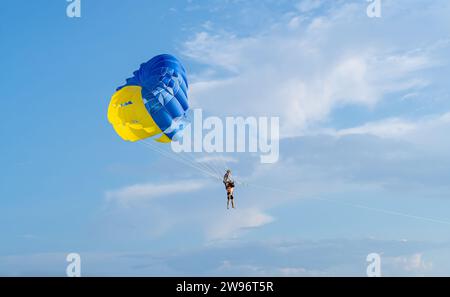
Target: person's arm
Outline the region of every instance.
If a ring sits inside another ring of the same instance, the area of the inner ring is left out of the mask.
[[[227,176],[227,182],[231,183],[235,183],[234,182],[232,175],[231,174]]]

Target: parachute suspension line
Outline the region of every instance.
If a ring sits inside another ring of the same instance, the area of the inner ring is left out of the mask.
[[[204,168],[199,166],[193,162],[185,158],[180,157],[182,156],[177,156],[176,154],[172,152],[172,153],[159,147],[155,144],[154,144],[147,142],[143,142],[143,144],[164,156],[178,162],[180,162],[204,173],[209,176],[213,176],[214,178],[218,178],[212,175],[212,174],[209,170],[205,170]]]
[[[221,179],[222,174],[223,174],[220,169],[217,168],[212,162],[208,161],[207,157],[204,158],[204,160],[196,158],[194,152],[191,156],[192,152],[191,154],[187,154],[184,156],[188,157],[189,156],[194,163],[198,165],[202,166],[206,169],[205,170],[209,171],[217,176],[218,179]],[[179,155],[182,156],[184,155]]]
[[[173,153],[169,153],[155,146],[151,145],[146,145],[147,147],[164,156],[175,161],[182,163],[188,166],[201,172],[207,176],[212,178],[217,179],[217,176],[216,176],[210,172],[205,170],[201,167],[195,165],[194,163],[184,159],[183,158],[175,157]]]
[[[219,164],[217,159],[219,159],[215,156],[212,156],[211,158],[211,162],[213,166],[212,166],[219,176],[220,177],[222,177],[224,173],[225,169],[221,170],[221,165]]]
[[[223,162],[223,158],[221,155],[217,154],[211,157],[211,162],[214,166],[215,169],[219,171],[219,176],[222,176],[227,169],[228,169],[226,165],[224,166]]]
[[[205,160],[196,160],[197,163],[201,164],[206,167],[209,168],[210,171],[217,175],[220,180],[221,178],[222,172],[219,171],[216,167],[211,164],[209,164],[213,162],[209,162],[205,157]]]
[[[229,169],[225,161],[225,157],[222,155],[218,155],[218,162],[220,169],[221,167],[223,171],[227,171],[225,170]]]
[[[216,175],[217,178],[220,178],[220,175],[218,175],[214,168],[215,167],[209,166],[211,165],[206,162],[202,162],[198,160],[195,156],[195,153],[187,153],[183,154],[175,154],[179,157],[187,159],[191,162],[197,166],[204,168],[204,170],[209,171],[211,174]]]
[[[206,159],[206,157],[204,161],[200,159],[200,160],[194,157],[192,157],[193,162],[204,167],[205,167],[205,169],[210,171],[210,172],[214,174],[219,178],[217,179],[221,179],[222,173],[217,167]]]
[[[146,141],[140,141],[142,144],[160,154],[175,161],[179,162],[191,167],[192,168],[198,170],[204,174],[215,179],[219,179],[219,177],[214,174],[209,170],[205,170],[205,168],[200,166],[196,163],[189,160],[185,158],[183,158],[172,152],[172,153],[169,152],[159,147],[155,144],[150,143]]]
[[[225,162],[224,160],[225,156],[224,158],[221,154],[218,158],[218,161],[220,165],[220,167],[224,169],[225,170],[229,169],[228,168],[228,167]]]
[[[222,174],[223,174],[215,165],[208,161],[207,160],[203,161],[195,160],[198,164],[201,164],[207,168],[219,178],[217,179],[221,179]]]
[[[222,164],[224,170],[230,169],[228,167],[228,165],[226,161],[226,157],[220,156],[220,160]]]
[[[390,215],[425,221],[442,224],[450,225],[450,221],[447,221],[442,219],[438,219],[416,215],[387,209],[372,207],[355,203],[352,203],[323,198],[314,197],[316,198],[307,198],[312,199],[324,201],[329,202],[343,206],[346,206],[361,209],[370,210],[372,211]],[[300,196],[299,193],[294,192],[276,188],[264,186],[256,184],[250,183],[244,183],[245,185],[268,190],[275,191],[296,196]]]
[[[201,171],[204,173],[205,173],[203,169],[198,167],[194,166],[186,161],[180,159],[172,155],[170,155],[165,151],[160,148],[159,148],[148,143],[141,143],[144,145],[155,152],[172,160],[175,161],[182,163],[200,171]]]
[[[160,147],[157,146],[157,144],[145,141],[143,142],[147,144],[147,145],[164,152],[165,154],[169,156],[173,159],[177,161],[181,161],[182,160],[192,165],[197,167],[201,167],[203,170],[208,172],[211,174],[215,173],[210,169],[202,164],[201,165],[198,161],[197,163],[194,158],[184,154],[180,154],[169,151],[169,149],[164,149]]]
[[[156,152],[174,161],[176,161],[182,163],[200,171],[206,174],[207,171],[206,171],[202,168],[195,166],[186,160],[182,159],[178,157],[173,154],[170,154],[166,151],[165,150],[158,147],[157,146],[150,143],[144,143],[142,140],[142,144]],[[209,171],[207,175],[209,176]]]
[[[184,154],[175,154],[180,157],[184,157],[190,160],[188,161],[191,162],[198,166],[204,167],[203,168],[207,171],[208,171],[212,174],[216,175],[219,180],[221,180],[224,173],[223,172],[220,168],[221,166],[214,162],[216,161],[214,157],[214,156],[209,160],[208,161],[208,157],[204,157],[204,159],[199,159],[195,157],[195,153],[188,153]],[[171,155],[174,152],[170,152]]]

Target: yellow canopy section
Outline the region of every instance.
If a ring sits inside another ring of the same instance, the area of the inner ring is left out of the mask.
[[[129,141],[136,141],[157,135],[162,133],[161,129],[156,124],[151,116],[145,107],[141,93],[141,86],[126,86],[118,91],[112,96],[108,110],[108,120],[113,126],[117,134],[123,139]],[[170,142],[170,139],[164,134],[156,141],[165,142]]]

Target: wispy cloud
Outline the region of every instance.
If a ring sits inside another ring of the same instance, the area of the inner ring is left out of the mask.
[[[261,227],[274,221],[273,217],[256,208],[248,208],[246,209],[239,209],[228,214],[218,219],[211,223],[207,230],[207,240],[214,242],[217,241],[233,239],[240,237],[242,233],[249,229]]]
[[[237,163],[238,161],[239,160],[230,156],[205,156],[197,159],[196,160],[196,161],[201,163],[216,162],[214,161],[229,163]]]
[[[371,135],[386,138],[404,138],[404,136],[411,135],[420,131],[425,131],[429,133],[440,127],[450,125],[450,113],[446,113],[442,115],[429,116],[418,120],[409,120],[398,118],[390,118],[379,121],[366,123],[361,126],[343,129],[331,133],[339,137],[350,135]]]
[[[301,13],[309,12],[318,8],[322,5],[322,0],[301,0],[296,6]]]
[[[405,134],[413,130],[415,130],[416,126],[415,124],[407,121],[403,121],[399,119],[388,119],[379,122],[369,123],[363,125],[358,127],[343,129],[337,132],[337,135],[340,136],[358,134],[364,134],[373,135],[381,137],[393,137]]]
[[[410,255],[406,255],[389,258],[385,261],[397,269],[404,273],[408,273],[421,275],[425,275],[431,271],[432,271],[433,263],[425,259],[423,253],[417,253]]]
[[[432,68],[440,64],[434,53],[435,46],[423,47],[418,41],[414,48],[411,44],[405,45],[403,40],[384,40],[382,34],[372,34],[375,26],[364,14],[364,4],[350,3],[334,7],[320,16],[304,18],[301,12],[292,15],[290,19],[273,23],[260,34],[249,37],[222,31],[212,32],[200,31],[184,44],[184,55],[213,69],[223,69],[230,72],[221,78],[199,77],[192,84],[192,96],[206,109],[220,115],[234,112],[237,106],[240,114],[259,115],[279,115],[282,119],[282,136],[299,136],[311,126],[325,121],[336,107],[344,105],[356,105],[372,108],[390,94],[401,92],[410,93],[428,86],[430,82],[427,74],[419,74],[424,70]],[[381,26],[376,28],[380,32],[387,32],[389,28],[398,26],[394,19],[384,18]],[[299,5],[300,11],[314,9],[321,1],[302,1]],[[430,11],[439,17],[438,9],[431,7]],[[411,17],[407,22],[415,23],[415,18]],[[214,93],[214,104],[210,99]],[[408,27],[407,23],[401,25]]]
[[[188,248],[175,252],[171,251],[130,253],[108,252],[103,253],[83,251],[79,251],[82,261],[82,276],[177,276],[181,275],[236,276],[333,276],[339,275],[354,276],[365,276],[367,264],[366,257],[369,253],[376,252],[381,255],[382,275],[387,276],[409,276],[422,275],[431,276],[448,275],[449,265],[449,243],[415,242],[406,242],[398,240],[354,239],[351,240],[334,239],[313,241],[307,240],[290,240],[292,241],[234,243],[226,246],[211,245],[204,247]],[[20,254],[8,256],[0,256],[0,276],[63,276],[67,265],[66,259],[67,252],[40,254]]]
[[[201,232],[206,242],[218,244],[222,242],[239,238],[251,229],[259,228],[276,220],[264,211],[264,203],[256,203],[249,201],[243,202],[243,197],[238,194],[236,200],[237,210],[225,210],[226,194],[220,181],[213,183],[200,180],[186,180],[177,182],[160,184],[153,183],[137,184],[106,192],[106,199],[108,203],[114,202],[108,210],[104,219],[109,220],[112,214],[115,222],[121,221],[120,230],[114,227],[115,233],[128,232],[127,228],[137,229],[148,237],[161,236],[176,227],[189,226]],[[193,197],[198,195],[189,193],[203,190],[199,195],[200,199],[183,199],[181,204],[176,205],[164,199],[156,199],[160,197],[167,196],[175,197],[181,195],[188,197]],[[224,202],[217,203],[222,196]]]
[[[413,142],[414,142],[422,135],[429,135],[437,131],[450,125],[450,113],[443,113],[445,114],[434,115],[418,118],[420,119],[389,118],[378,121],[371,122],[367,122],[360,126],[335,130],[325,129],[313,134],[318,134],[322,133],[342,137],[352,135],[370,135],[382,138],[390,138],[407,140]],[[438,136],[442,137],[443,135]]]
[[[171,183],[153,183],[137,184],[106,192],[105,194],[107,201],[115,201],[122,205],[129,205],[130,203],[134,203],[146,201],[154,199],[158,197],[174,195],[179,193],[183,193],[197,191],[205,187],[206,186],[205,182],[198,180],[187,180],[183,181],[175,181]]]

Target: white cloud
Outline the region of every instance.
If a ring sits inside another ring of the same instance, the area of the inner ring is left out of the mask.
[[[383,276],[413,276],[417,275],[436,276],[449,276],[449,242],[438,244],[431,242],[405,242],[393,240],[343,239],[334,238],[318,240],[293,240],[287,241],[234,243],[227,246],[212,245],[190,248],[125,253],[110,251],[79,251],[83,264],[82,275],[87,276],[177,276],[182,275],[229,276],[293,276],[297,275],[312,276],[365,276],[366,257],[374,248],[383,252],[381,256]],[[64,276],[68,251],[0,256],[0,276]]]
[[[207,243],[218,243],[232,239],[236,239],[251,229],[261,227],[274,221],[274,218],[263,211],[264,203],[249,200],[244,203],[239,195],[236,200],[237,209],[224,210],[226,201],[225,191],[221,182],[210,183],[211,181],[189,180],[163,184],[148,183],[144,184],[137,184],[106,192],[106,202],[115,202],[108,207],[105,219],[111,219],[115,222],[112,227],[107,223],[107,229],[113,229],[114,234],[121,232],[128,233],[124,236],[134,236],[138,233],[148,238],[159,237],[174,229],[189,226],[198,231],[203,235]],[[200,199],[183,199],[181,204],[176,205],[163,199],[155,199],[164,196],[176,196],[182,194],[187,197],[193,197],[200,196]],[[205,189],[208,185],[209,191],[203,191],[197,195],[187,193]],[[226,158],[227,162],[235,160]],[[223,202],[217,198],[224,198]],[[131,227],[132,232],[128,231]]]
[[[370,135],[382,138],[390,138],[406,140],[413,142],[417,142],[422,137],[427,135],[428,136],[443,128],[447,128],[450,123],[450,112],[445,114],[427,116],[415,120],[411,120],[399,118],[389,118],[372,122],[368,122],[363,125],[339,130],[321,130],[318,134],[322,133],[340,137],[351,135]],[[438,134],[439,142],[441,139],[443,134]]]
[[[207,230],[207,239],[211,241],[234,239],[240,236],[244,230],[261,227],[274,221],[274,218],[260,210],[255,208],[240,209],[232,210],[224,216],[218,218],[211,223]]]
[[[174,195],[180,193],[198,191],[206,186],[204,182],[197,180],[187,180],[185,181],[181,181],[163,184],[161,183],[153,183],[137,184],[106,192],[106,197],[108,201],[115,201],[122,205],[128,205],[131,203],[146,201],[163,196]]]
[[[185,42],[185,46],[186,50],[184,54],[203,63],[206,63],[215,66],[219,66],[231,71],[236,71],[240,68],[242,59],[244,58],[240,53],[248,47],[254,42],[252,38],[241,39],[233,34],[227,34],[223,35],[219,34],[213,35],[207,32],[198,32],[193,39]],[[216,49],[221,48],[222,50],[216,52]]]
[[[237,163],[238,161],[238,159],[228,156],[222,156],[218,155],[216,156],[205,156],[201,158],[196,159],[196,162],[203,163],[212,163],[214,164],[215,162],[232,163]]]
[[[299,11],[303,13],[306,12],[310,12],[308,11],[314,10],[318,8],[322,5],[322,1],[320,0],[301,0],[296,6]]]
[[[416,130],[417,126],[416,123],[396,118],[379,121],[366,123],[364,125],[356,127],[339,130],[336,133],[336,135],[341,137],[343,136],[361,134],[372,135],[384,138],[385,136],[390,138],[404,135],[412,131]]]
[[[234,264],[233,262],[228,260],[224,260],[217,270],[220,274],[232,274],[237,275],[235,274],[246,275],[267,275],[268,273],[264,268],[256,265],[246,264],[242,265],[238,264]]]
[[[185,55],[212,68],[223,69],[232,73],[221,79],[206,77],[198,77],[191,85],[191,97],[206,110],[218,115],[230,114],[251,115],[276,115],[281,117],[281,136],[298,136],[313,125],[325,121],[335,107],[347,104],[354,104],[372,108],[387,95],[396,92],[410,92],[425,87],[430,83],[426,76],[417,74],[421,71],[437,65],[431,49],[405,47],[401,40],[384,41],[378,34],[372,36],[374,24],[361,17],[361,5],[349,4],[338,7],[327,14],[310,19],[295,14],[285,23],[277,23],[263,33],[250,37],[220,32],[213,33],[200,32],[184,44]],[[299,4],[304,9],[318,5],[319,1],[304,1]],[[388,30],[393,20],[387,19],[380,30]]]
[[[283,267],[278,269],[282,276],[298,276],[303,275],[307,273],[307,270],[303,268],[291,267]]]
[[[388,258],[386,260],[387,264],[392,266],[396,270],[401,270],[397,273],[404,274],[424,274],[431,271],[433,266],[432,262],[425,260],[422,253],[417,253],[410,255],[404,255],[396,257]]]

